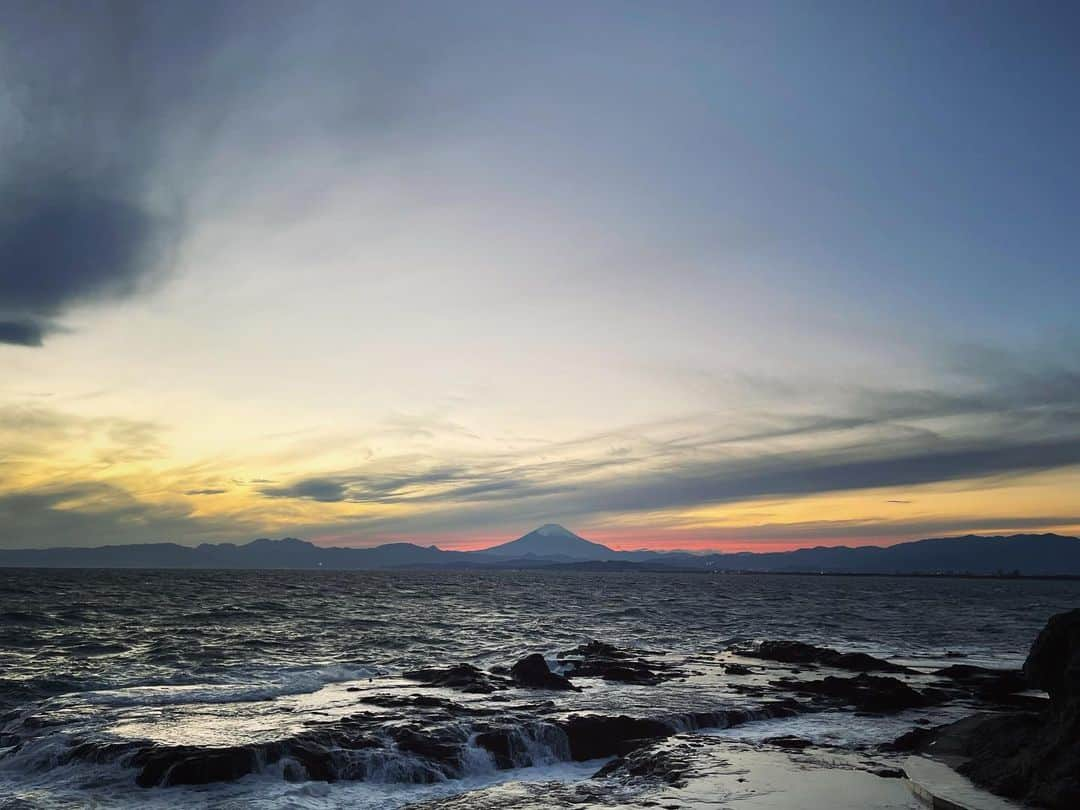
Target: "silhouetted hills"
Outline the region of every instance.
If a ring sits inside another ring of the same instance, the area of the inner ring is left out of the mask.
[[[107,546],[102,547],[7,550],[0,551],[0,566],[36,567],[145,568],[332,569],[377,569],[435,564],[448,565],[473,559],[468,553],[449,551],[407,543],[394,543],[371,548],[322,547],[294,538],[272,540],[264,538],[240,545],[230,543],[207,544],[191,547],[170,543]]]
[[[587,540],[556,524],[549,524],[507,543],[479,551],[461,552],[402,542],[367,548],[322,547],[296,538],[260,539],[244,544],[204,544],[194,547],[168,543],[39,549],[0,550],[0,567],[243,569],[289,569],[372,570],[402,568],[569,569],[596,571],[690,570],[745,572],[888,574],[963,574],[1080,575],[1080,539],[1053,534],[1026,534],[1007,536],[970,536],[921,540],[884,547],[816,547],[784,552],[717,554],[694,554],[686,552],[618,551]]]
[[[1080,574],[1080,539],[1053,534],[1021,534],[1009,536],[989,536],[969,535],[961,537],[918,540],[887,547],[817,547],[786,552],[709,555],[714,566],[751,571],[807,571],[853,573],[962,573],[985,574],[1017,572],[1028,575]]]

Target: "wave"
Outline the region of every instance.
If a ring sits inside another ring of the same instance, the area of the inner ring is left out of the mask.
[[[319,667],[237,672],[222,682],[186,684],[156,684],[83,692],[78,694],[78,700],[91,704],[118,707],[237,703],[262,701],[279,697],[316,692],[329,684],[365,680],[383,675],[385,671],[377,667],[337,664]]]
[[[68,733],[52,733],[24,738],[0,759],[0,768],[22,774],[74,768],[111,769],[114,777],[145,788],[232,782],[252,775],[275,776],[289,783],[355,781],[383,784],[424,784],[489,776],[496,772],[602,758],[616,753],[628,740],[657,739],[677,733],[711,727],[727,727],[788,714],[780,705],[764,705],[752,710],[719,709],[711,712],[671,715],[653,720],[591,715],[561,721],[507,716],[497,719],[440,721],[438,712],[430,716],[430,724],[422,726],[362,713],[322,723],[274,740],[233,745],[167,745],[142,739],[86,738]]]

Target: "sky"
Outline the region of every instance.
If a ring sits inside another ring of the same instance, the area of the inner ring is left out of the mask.
[[[0,548],[237,541],[291,535],[328,545],[364,546],[403,540],[449,548],[483,548],[552,521],[617,548],[773,550],[810,545],[888,544],[933,535],[1080,530],[1080,93],[1080,13],[1069,3],[525,2],[6,2],[0,18]]]

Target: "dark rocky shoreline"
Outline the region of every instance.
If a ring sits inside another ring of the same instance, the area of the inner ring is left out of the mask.
[[[1033,643],[1021,673],[995,679],[963,670],[957,675],[973,684],[985,696],[1008,697],[1002,693],[1017,685],[1046,692],[1050,701],[1032,701],[1026,711],[1011,711],[1008,703],[998,711],[977,714],[946,726],[915,731],[896,741],[894,749],[916,751],[945,761],[977,784],[994,793],[1035,806],[1063,810],[1080,807],[1080,609],[1053,616]]]
[[[902,776],[901,755],[919,754],[943,761],[988,790],[1036,806],[1063,809],[1080,805],[1080,610],[1053,617],[1034,643],[1023,670],[987,669],[962,662],[927,672],[861,653],[847,653],[794,641],[768,641],[755,645],[735,644],[710,663],[726,689],[750,702],[741,706],[704,704],[673,712],[579,710],[566,703],[572,696],[600,688],[665,690],[702,674],[706,657],[681,658],[590,641],[546,659],[538,653],[485,669],[466,663],[431,666],[405,672],[402,677],[341,689],[355,699],[354,710],[329,719],[304,719],[290,733],[266,740],[234,745],[172,745],[158,740],[104,736],[70,740],[58,763],[115,763],[131,769],[135,783],[145,788],[230,782],[276,765],[285,781],[324,782],[380,780],[431,783],[468,776],[478,757],[498,771],[551,762],[597,762],[595,778],[622,783],[680,785],[702,751],[692,732],[827,712],[882,717],[947,707],[972,713],[963,720],[939,726],[919,725],[848,766],[884,779]],[[47,716],[31,715],[4,725],[5,756],[17,754],[24,739],[50,723]],[[780,734],[760,739],[757,748],[797,753],[823,745],[796,735]],[[1031,690],[1047,691],[1049,701]]]

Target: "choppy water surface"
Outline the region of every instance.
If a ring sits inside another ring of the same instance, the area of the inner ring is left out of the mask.
[[[0,734],[0,800],[21,807],[81,806],[94,800],[108,806],[321,807],[410,804],[508,780],[579,779],[591,773],[589,765],[563,763],[554,749],[522,760],[523,770],[498,770],[481,755],[455,779],[436,773],[426,785],[401,763],[367,765],[352,778],[328,783],[283,772],[281,762],[238,781],[200,787],[136,788],[132,768],[106,743],[222,746],[274,740],[321,719],[335,720],[355,711],[374,690],[417,689],[397,677],[409,668],[469,661],[484,668],[510,664],[529,652],[554,653],[592,638],[658,652],[698,667],[696,678],[649,687],[580,682],[585,691],[564,696],[546,713],[613,709],[645,715],[696,709],[693,701],[739,702],[708,664],[737,639],[796,639],[847,650],[857,650],[929,667],[961,657],[970,663],[1015,667],[1048,617],[1080,603],[1080,582],[847,577],[515,572],[248,572],[7,570],[0,572],[0,709],[6,714]],[[387,725],[409,721],[408,710],[370,708]],[[72,760],[70,746],[90,741],[103,753]],[[503,696],[500,704],[520,719],[528,711]]]

